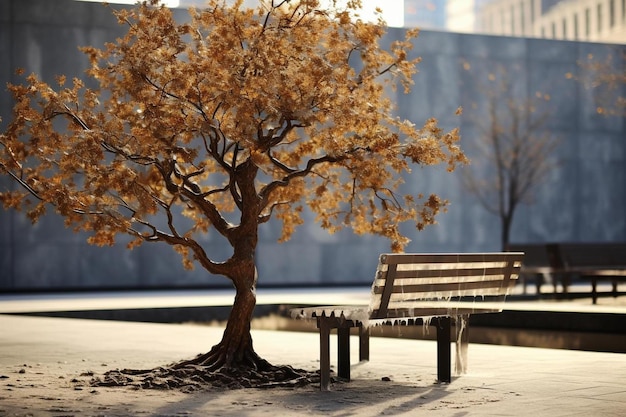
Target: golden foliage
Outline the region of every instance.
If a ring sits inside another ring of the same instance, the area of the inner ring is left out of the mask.
[[[564,76],[569,79],[575,79],[581,82],[587,88],[593,91],[594,97],[596,104],[596,113],[606,116],[626,117],[626,96],[624,93],[626,86],[626,73],[623,68],[626,63],[626,51],[607,47],[606,56],[603,58],[588,54],[586,60],[582,60],[578,63],[581,75],[577,75],[569,72]]]
[[[19,191],[2,191],[0,198],[5,207],[27,209],[33,222],[43,214],[45,205],[52,205],[75,230],[94,230],[91,244],[112,245],[118,232],[134,235],[130,248],[144,241],[166,240],[184,256],[186,268],[196,259],[210,271],[220,273],[222,264],[210,261],[193,237],[214,229],[238,249],[254,250],[258,226],[273,216],[283,221],[282,241],[288,239],[301,222],[304,205],[313,210],[322,226],[332,232],[347,225],[359,233],[373,233],[390,238],[394,250],[401,250],[408,241],[399,231],[399,224],[411,220],[420,229],[432,222],[444,203],[436,197],[399,196],[396,191],[411,163],[426,165],[445,163],[451,170],[466,159],[457,145],[459,131],[444,132],[433,118],[420,128],[393,115],[393,106],[384,89],[400,86],[408,93],[419,59],[408,58],[416,31],[408,31],[406,40],[394,42],[388,52],[378,46],[385,26],[354,19],[360,2],[349,2],[344,8],[322,9],[318,0],[265,2],[256,10],[243,10],[240,1],[234,7],[212,0],[205,9],[190,9],[188,23],[175,22],[171,11],[153,1],[115,12],[119,23],[128,27],[126,35],[101,49],[89,47],[82,48],[92,64],[87,74],[98,82],[98,90],[87,89],[79,78],[68,85],[64,75],[57,78],[58,91],[31,74],[24,85],[9,86],[15,100],[14,117],[0,137],[0,169],[23,185]],[[37,198],[32,205],[24,198],[27,193]],[[193,220],[181,224],[181,215]],[[155,223],[158,213],[166,219]]]

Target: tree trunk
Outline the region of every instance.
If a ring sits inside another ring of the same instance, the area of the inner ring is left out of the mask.
[[[176,367],[184,367],[190,365],[197,365],[205,367],[207,371],[222,371],[227,372],[247,369],[255,371],[268,369],[271,365],[266,361],[260,358],[254,351],[251,334],[251,322],[256,304],[256,269],[253,263],[242,262],[237,269],[239,273],[231,277],[235,287],[236,293],[232,308],[221,341],[208,352],[193,359],[179,363]]]
[[[242,365],[255,367],[255,361],[250,357],[254,352],[250,330],[251,322],[256,302],[256,297],[254,285],[250,285],[236,286],[236,295],[220,345],[221,345],[225,356],[225,361],[224,365],[228,368],[233,366],[237,367]]]
[[[226,276],[232,281],[235,288],[235,299],[221,341],[208,352],[192,359],[179,362],[167,367],[161,367],[150,370],[132,370],[110,371],[105,374],[104,380],[97,379],[91,384],[101,386],[113,386],[137,384],[143,387],[199,389],[207,385],[235,387],[260,387],[305,385],[320,379],[317,373],[294,369],[289,366],[274,366],[257,355],[254,350],[251,335],[251,322],[256,304],[256,294],[257,274],[255,262],[255,253],[258,240],[258,217],[260,210],[260,200],[254,187],[254,180],[258,169],[250,161],[237,167],[235,175],[241,196],[241,224],[229,232],[227,237],[233,248],[233,256],[221,266],[220,273]]]
[[[512,214],[508,215],[501,216],[501,228],[502,226],[501,235],[501,247],[503,251],[508,250],[510,235],[510,229],[512,221]]]

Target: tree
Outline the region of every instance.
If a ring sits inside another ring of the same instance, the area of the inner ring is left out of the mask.
[[[581,60],[578,64],[582,74],[580,77],[572,73],[567,73],[566,77],[580,81],[585,87],[593,91],[597,114],[608,116],[626,117],[626,73],[623,68],[626,64],[626,50],[608,47],[604,58],[599,58],[590,53],[586,56],[586,60]]]
[[[525,97],[516,94],[512,74],[501,66],[497,66],[495,71],[487,73],[487,83],[479,82],[479,87],[484,97],[485,108],[478,109],[481,116],[475,118],[478,128],[475,147],[477,154],[471,158],[477,169],[466,169],[467,173],[462,177],[466,188],[474,195],[485,209],[499,217],[501,225],[501,248],[506,251],[509,243],[511,227],[516,209],[522,203],[531,204],[533,199],[535,190],[545,179],[548,173],[557,166],[550,155],[558,143],[557,138],[544,129],[551,113],[547,110],[540,110],[540,102],[549,100],[549,95],[537,92],[534,97]],[[470,70],[470,64],[464,63],[464,69]]]
[[[263,371],[277,372],[254,352],[250,331],[257,280],[255,254],[259,227],[274,217],[282,222],[282,241],[288,240],[301,219],[305,204],[315,213],[322,227],[332,232],[344,227],[389,238],[394,251],[400,251],[408,241],[398,230],[401,223],[411,221],[420,229],[434,222],[434,217],[446,203],[434,196],[399,195],[395,191],[412,164],[428,165],[446,163],[451,171],[466,159],[458,146],[458,130],[444,132],[433,118],[420,128],[393,115],[393,106],[384,89],[401,87],[408,93],[417,62],[406,57],[416,32],[409,31],[405,40],[393,42],[388,51],[378,46],[385,29],[382,21],[372,25],[356,18],[360,2],[352,1],[325,10],[317,0],[265,1],[255,10],[243,8],[240,0],[233,6],[214,0],[203,10],[190,9],[188,23],[175,22],[170,11],[155,0],[114,12],[119,22],[129,28],[125,36],[102,48],[82,47],[92,64],[86,75],[97,82],[98,88],[89,88],[78,78],[67,88],[64,76],[58,76],[58,90],[29,74],[24,85],[10,85],[15,102],[12,119],[0,137],[0,169],[22,186],[0,194],[4,207],[25,211],[35,223],[51,206],[74,231],[93,231],[89,242],[96,245],[113,245],[118,234],[133,236],[129,248],[148,242],[165,242],[179,252],[187,269],[199,264],[211,274],[228,278],[235,289],[235,298],[222,340],[203,356],[174,365],[175,370],[202,370],[203,375]],[[213,260],[197,239],[205,233],[217,233],[233,250],[227,260]]]

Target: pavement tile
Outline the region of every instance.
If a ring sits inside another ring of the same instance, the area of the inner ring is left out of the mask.
[[[304,415],[341,417],[352,416],[521,416],[622,416],[626,414],[626,354],[473,344],[469,348],[469,373],[454,378],[451,384],[436,384],[436,347],[433,341],[374,337],[371,341],[371,361],[358,363],[357,338],[352,341],[352,383],[334,385],[331,392],[322,393],[314,387],[299,389],[217,391],[189,394],[172,391],[141,391],[107,388],[75,390],[71,380],[88,371],[97,374],[116,368],[149,368],[191,357],[206,351],[221,338],[222,328],[211,326],[122,322],[0,315],[0,416],[213,416],[236,417],[246,416],[297,417]],[[54,311],[60,309],[105,308],[141,308],[188,306],[226,305],[233,300],[229,292],[213,294],[194,291],[171,293],[96,294],[0,296],[0,312]],[[271,362],[314,370],[319,366],[319,336],[315,333],[253,330],[256,351]],[[294,295],[293,291],[259,291],[259,298],[263,303],[310,302],[312,298],[323,298],[327,304],[349,304],[351,300],[361,301],[369,296],[366,291],[317,291]],[[600,299],[601,306],[591,306],[589,301],[545,304],[543,308],[555,310],[579,309],[589,311],[601,309],[619,314],[626,313],[625,297]],[[331,337],[331,352],[336,352],[336,337]],[[515,307],[533,309],[532,302]]]
[[[279,416],[294,417],[304,415],[343,417],[348,416],[534,416],[622,416],[626,409],[626,390],[623,386],[626,358],[623,354],[472,344],[469,351],[470,373],[454,378],[451,384],[436,384],[436,344],[431,341],[384,338],[372,338],[370,362],[357,363],[357,339],[353,337],[353,382],[334,385],[332,392],[322,393],[314,387],[292,390],[241,390],[185,394],[174,391],[144,391],[99,388],[76,391],[70,381],[88,370],[98,374],[110,369],[154,367],[190,357],[206,350],[220,339],[223,329],[211,326],[138,323],[0,315],[0,375],[8,377],[0,379],[0,416],[142,416]],[[253,335],[257,352],[270,361],[310,369],[318,368],[318,334],[255,330]],[[336,351],[333,336],[332,352]]]

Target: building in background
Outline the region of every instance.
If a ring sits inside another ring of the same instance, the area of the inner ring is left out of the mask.
[[[379,6],[383,11],[383,17],[390,27],[418,27],[422,29],[467,33],[477,33],[509,36],[626,44],[626,0],[368,0],[363,2],[363,18],[376,21],[374,10]],[[185,8],[193,6],[200,7],[206,4],[207,0],[160,0],[171,7]],[[244,0],[243,7],[256,7],[260,0]],[[136,0],[110,0],[114,3],[134,3]],[[99,0],[81,0],[85,1],[101,1]]]
[[[404,0],[404,27],[418,27],[423,29],[438,30],[446,30],[446,6],[447,0]]]
[[[555,0],[493,0],[482,6],[478,12],[477,19],[476,32],[500,35],[531,37],[536,37],[539,35],[534,30],[536,23],[545,11],[549,10],[548,3],[552,4],[558,2]]]
[[[493,0],[484,5],[478,12],[476,32],[500,35],[547,38],[551,39],[572,40],[626,44],[626,0]]]
[[[479,31],[479,24],[478,17],[481,10],[485,5],[494,1],[492,0],[446,0],[446,30],[453,32],[470,33],[474,33]]]

